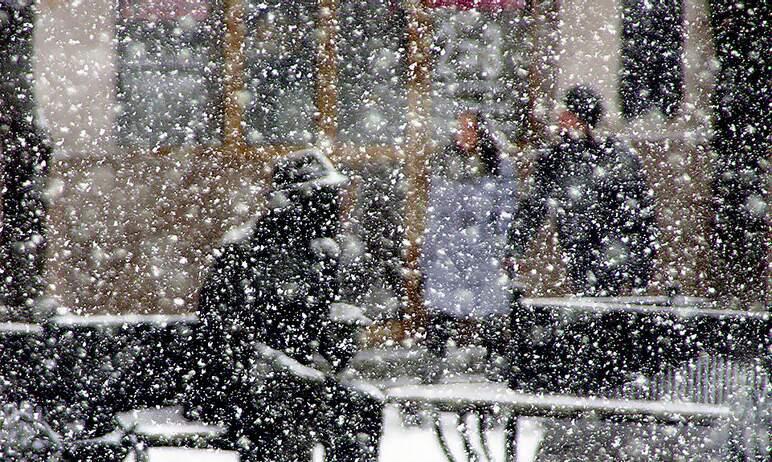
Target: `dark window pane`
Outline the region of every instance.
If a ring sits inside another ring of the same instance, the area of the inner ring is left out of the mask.
[[[527,112],[528,91],[527,72],[529,52],[528,28],[522,8],[512,7],[507,9],[473,10],[459,10],[444,8],[432,9],[435,34],[432,50],[434,55],[433,80],[433,129],[437,140],[443,140],[450,136],[455,115],[463,109],[479,109],[485,112],[501,131],[514,140],[522,135],[523,122]]]
[[[406,13],[395,0],[345,0],[339,7],[338,63],[339,89],[338,139],[344,141],[351,141],[361,144],[400,144],[406,116]]]
[[[118,120],[118,134],[121,145],[152,147],[174,145],[211,144],[220,141],[222,121],[222,51],[220,7],[205,0],[121,0],[118,32],[119,82],[118,98],[120,105]]]
[[[683,20],[681,0],[624,0],[623,5],[622,54],[622,69],[620,79],[619,91],[623,115],[628,119],[642,115],[653,108],[659,109],[664,115],[671,117],[678,113],[683,95],[683,78],[682,65],[683,43]]]
[[[30,114],[34,112],[32,81],[33,33],[33,25],[35,21],[35,10],[30,4],[23,2],[0,0],[0,110],[9,114],[13,111]]]
[[[398,161],[372,160],[355,169],[346,172],[353,180],[356,197],[346,228],[347,235],[343,247],[342,272],[342,291],[346,299],[363,307],[372,319],[396,318],[400,312],[404,298],[403,256],[405,237],[404,215],[407,187],[403,166]]]
[[[247,2],[245,51],[246,57],[245,86],[247,93],[244,101],[245,109],[244,116],[247,140],[252,144],[310,144],[313,140],[315,128],[314,119],[315,110],[315,72],[317,43],[315,29],[316,2],[311,0],[294,0],[290,2],[278,0],[253,0]]]

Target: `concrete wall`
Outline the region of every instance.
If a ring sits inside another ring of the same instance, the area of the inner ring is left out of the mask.
[[[261,173],[249,163],[224,161],[221,153],[208,151],[200,152],[190,151],[165,155],[125,154],[111,158],[80,157],[58,160],[52,165],[48,278],[52,295],[65,306],[88,312],[182,312],[195,310],[195,292],[209,263],[208,256],[227,230],[246,222],[255,214],[260,205]]]
[[[35,32],[35,72],[37,96],[41,114],[55,143],[55,155],[59,158],[73,156],[109,157],[115,154],[112,133],[115,108],[115,67],[113,11],[115,1],[109,0],[88,0],[76,1],[54,0],[41,0]]]

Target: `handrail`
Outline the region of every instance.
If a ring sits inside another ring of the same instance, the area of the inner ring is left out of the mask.
[[[520,299],[521,306],[530,307],[556,308],[566,310],[584,311],[601,313],[612,312],[624,312],[648,314],[671,314],[681,317],[689,318],[698,317],[727,318],[740,318],[769,320],[769,312],[700,307],[693,304],[684,304],[664,306],[655,304],[641,304],[632,302],[622,303],[593,298],[551,297],[530,297]]]

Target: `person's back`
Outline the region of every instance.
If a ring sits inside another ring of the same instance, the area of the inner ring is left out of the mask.
[[[435,355],[444,356],[446,343],[461,325],[472,324],[476,339],[486,346],[489,354],[500,353],[504,343],[503,321],[509,312],[509,281],[500,264],[506,248],[506,232],[516,205],[515,189],[516,179],[514,166],[501,153],[490,127],[479,112],[467,111],[459,114],[459,126],[454,140],[432,159],[426,225],[420,262],[423,279],[424,298],[429,316],[427,331],[427,346]]]
[[[505,234],[516,205],[514,168],[507,162],[501,162],[502,172],[498,174],[460,175],[449,170],[464,170],[463,159],[458,159],[458,155],[447,151],[443,153],[443,164],[431,178],[429,192],[426,230],[422,251],[422,268],[425,278],[425,299],[430,310],[440,312],[459,318],[479,318],[508,312],[508,284],[500,278],[503,274],[497,264],[503,256],[506,242]]]

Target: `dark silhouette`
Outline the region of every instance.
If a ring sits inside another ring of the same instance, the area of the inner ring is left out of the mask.
[[[326,445],[328,460],[351,461],[376,460],[381,421],[381,405],[372,396],[339,383],[330,375],[325,375],[315,369],[317,353],[324,357],[333,371],[341,370],[353,353],[355,325],[335,323],[331,315],[339,292],[337,276],[339,249],[335,241],[339,225],[339,198],[346,177],[338,173],[324,156],[314,151],[300,151],[281,160],[275,165],[268,209],[251,228],[247,236],[220,249],[200,293],[197,367],[192,376],[191,389],[194,417],[228,425],[234,441],[241,441],[242,460],[278,462],[305,458],[310,453],[313,441],[320,440]],[[282,351],[298,362],[278,371],[270,367],[272,354],[258,344]]]
[[[597,139],[592,131],[601,119],[603,110],[600,98],[590,89],[579,86],[570,90],[564,99],[568,110],[560,116],[561,140],[536,160],[531,190],[523,199],[508,233],[511,263],[522,257],[528,244],[535,235],[545,219],[551,203],[555,211],[560,243],[567,258],[567,271],[578,294],[594,296],[619,294],[627,288],[645,288],[649,282],[653,259],[657,246],[653,194],[647,185],[641,162],[635,153],[615,138]]]
[[[770,2],[756,1],[742,3],[726,0],[712,0],[710,16],[716,53],[720,65],[713,102],[715,136],[711,142],[716,153],[713,167],[714,219],[714,233],[713,245],[717,258],[714,282],[720,295],[737,299],[743,304],[753,303],[761,309],[768,309],[769,243],[768,174],[772,135],[772,113],[769,109],[771,70],[769,61],[772,30],[769,20],[760,20],[772,16]]]
[[[659,109],[666,117],[672,117],[678,114],[683,97],[684,76],[682,62],[684,36],[682,0],[623,0],[622,5],[622,29],[621,72],[619,86],[619,93],[622,112],[626,119],[632,119],[643,114],[653,107]]]
[[[47,175],[51,153],[51,146],[40,129],[36,126],[31,63],[34,23],[34,6],[32,2],[0,1],[0,156],[2,195],[2,218],[0,229],[0,305],[5,305],[11,309],[10,317],[0,312],[0,317],[8,317],[17,320],[32,320],[34,316],[33,303],[41,296],[44,284],[42,278],[46,240],[45,235],[46,206],[43,196],[44,182]]]

